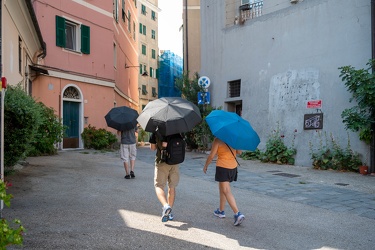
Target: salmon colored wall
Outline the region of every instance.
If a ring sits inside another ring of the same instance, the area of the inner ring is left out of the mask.
[[[118,22],[114,21],[112,1],[106,0],[75,1],[69,0],[44,0],[33,2],[36,13],[43,37],[47,45],[47,53],[43,65],[47,67],[51,76],[42,75],[33,81],[33,95],[48,106],[54,108],[57,114],[62,117],[61,111],[62,99],[61,101],[62,90],[69,84],[79,88],[83,96],[83,113],[82,122],[84,122],[84,117],[88,117],[88,124],[100,128],[111,129],[107,127],[104,117],[116,102],[116,106],[129,106],[137,110],[138,100],[138,79],[139,67],[126,68],[124,64],[138,66],[138,40],[133,39],[134,34],[133,21],[135,25],[136,38],[139,31],[139,24],[137,18],[137,10],[134,6],[134,0],[127,0],[125,5],[126,14],[131,11],[131,32],[128,31],[128,24],[122,20],[121,11],[121,1],[118,1],[119,17]],[[56,15],[90,27],[90,54],[86,55],[56,46],[56,36],[55,19]],[[117,47],[116,66],[114,68],[114,43]],[[101,80],[105,86],[93,84],[96,80]],[[123,96],[116,93],[114,86],[122,92]],[[60,77],[61,73],[67,75],[71,74],[71,77]],[[124,95],[133,100],[131,104]]]
[[[35,2],[37,11],[38,20],[43,37],[47,45],[47,55],[45,59],[45,65],[64,70],[69,70],[74,69],[75,72],[91,75],[104,78],[114,79],[113,54],[113,18],[111,9],[108,10],[107,15],[99,13],[83,6],[72,1],[60,0],[47,0],[45,5],[38,1]],[[60,47],[56,46],[56,26],[55,21],[56,15],[60,16],[65,18],[90,27],[90,54],[88,55],[66,50]],[[58,10],[63,9],[63,11]]]
[[[58,116],[62,118],[61,110],[62,100],[62,91],[69,85],[73,86],[80,90],[82,94],[83,114],[83,118],[88,116],[88,124],[84,124],[84,128],[90,124],[98,128],[107,128],[107,126],[104,117],[107,112],[113,107],[114,93],[112,88],[108,87],[84,83],[75,81],[49,77],[44,77],[38,83],[37,85],[33,85],[33,92],[37,92],[40,97],[35,97],[39,101],[43,102],[47,106],[53,108]]]

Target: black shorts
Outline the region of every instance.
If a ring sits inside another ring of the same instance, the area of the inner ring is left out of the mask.
[[[237,176],[238,174],[237,167],[233,169],[229,169],[217,166],[216,165],[215,181],[222,182],[228,182],[237,181]]]

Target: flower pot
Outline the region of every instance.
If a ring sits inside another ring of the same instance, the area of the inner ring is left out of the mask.
[[[368,173],[368,166],[359,166],[359,173],[363,175],[367,175]]]

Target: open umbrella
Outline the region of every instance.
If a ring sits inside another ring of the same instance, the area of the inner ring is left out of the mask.
[[[138,112],[135,110],[125,106],[120,106],[122,107],[117,107],[113,108],[109,111],[105,117],[106,122],[108,126],[117,130],[121,131],[128,130],[132,129],[136,127],[137,123]]]
[[[260,140],[258,135],[251,126],[249,122],[241,117],[237,113],[220,110],[213,110],[205,119],[208,124],[213,135],[229,145],[230,146],[235,149],[242,150],[247,150],[254,151],[260,143]]]
[[[151,132],[155,132],[157,129],[163,136],[167,136],[172,134],[188,132],[189,131],[202,120],[200,112],[198,107],[191,102],[185,99],[178,97],[164,97],[152,101],[147,104],[137,119],[142,128],[146,131]]]

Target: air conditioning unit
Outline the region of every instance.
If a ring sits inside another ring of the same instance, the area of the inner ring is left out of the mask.
[[[241,0],[241,5],[250,4],[250,0]]]

